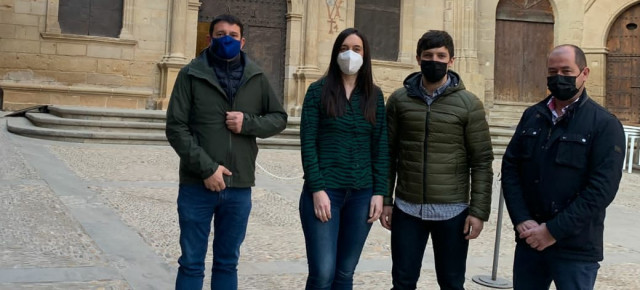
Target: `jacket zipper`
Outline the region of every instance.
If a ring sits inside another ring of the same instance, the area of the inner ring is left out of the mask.
[[[428,140],[429,130],[429,122],[431,107],[431,105],[427,104],[428,108],[426,116],[425,125],[424,147],[424,151],[423,172],[423,204],[428,202],[427,201],[427,162],[428,158],[427,153]]]

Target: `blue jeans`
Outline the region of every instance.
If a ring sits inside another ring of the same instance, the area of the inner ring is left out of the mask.
[[[207,189],[202,185],[180,185],[177,203],[179,216],[181,256],[178,261],[179,267],[176,282],[176,289],[202,289],[208,240],[211,229],[211,222],[214,215],[213,263],[211,289],[237,289],[237,269],[240,247],[245,237],[249,214],[251,209],[251,188],[227,188],[220,192],[214,192]]]
[[[331,202],[331,219],[324,224],[315,216],[312,192],[305,189],[302,191],[299,207],[301,221],[305,239],[309,273],[306,284],[306,289],[352,289],[354,272],[359,260],[365,242],[372,225],[367,222],[372,194],[372,189],[353,190],[345,189],[328,189],[326,192]]]
[[[593,290],[598,270],[600,266],[598,262],[591,262],[560,259],[554,257],[552,252],[546,250],[541,252],[533,249],[523,242],[519,242],[516,246],[514,261],[513,274],[514,289],[518,290],[533,289],[531,290],[549,289],[552,280],[558,290],[572,289],[570,290]]]
[[[420,275],[423,256],[429,237],[431,233],[434,254],[434,258],[437,281],[441,289],[464,289],[466,262],[469,242],[463,232],[465,221],[468,215],[468,209],[452,219],[441,221],[426,221],[407,214],[395,206],[392,213],[391,248],[393,267],[392,265],[393,290],[415,289]]]

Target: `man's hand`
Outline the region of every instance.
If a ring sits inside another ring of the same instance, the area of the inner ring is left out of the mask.
[[[227,168],[219,164],[218,168],[214,174],[204,180],[204,184],[206,188],[212,191],[220,192],[226,188],[226,186],[223,178],[223,174],[229,176],[233,175],[232,174]]]
[[[556,240],[550,233],[546,227],[546,223],[543,223],[536,227],[528,230],[520,234],[519,237],[525,240],[530,247],[535,249],[541,251],[550,246],[555,244]]]
[[[465,239],[469,240],[477,238],[480,234],[483,228],[483,221],[473,216],[470,215],[466,218],[464,227],[463,232],[466,236],[465,235]]]
[[[523,222],[522,222],[516,226],[516,230],[518,231],[518,234],[521,234],[530,229],[532,229],[539,226],[539,225],[536,221],[532,220],[527,220]]]
[[[322,191],[318,191],[313,193],[314,210],[316,216],[320,221],[325,222],[329,221],[331,218],[331,203],[327,194],[324,190]]]
[[[382,213],[379,219],[382,226],[388,230],[391,230],[392,220],[392,216],[393,206],[391,206],[385,205],[383,208]]]
[[[231,131],[236,134],[238,134],[241,132],[243,121],[244,116],[242,112],[234,111],[230,111],[232,112],[226,112],[226,122],[227,128]]]
[[[383,207],[383,196],[381,195],[373,195],[371,198],[369,215],[369,219],[367,221],[368,223],[372,223],[379,219],[382,213]]]

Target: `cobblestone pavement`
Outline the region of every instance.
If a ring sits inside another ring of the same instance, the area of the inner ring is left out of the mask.
[[[176,211],[178,158],[170,147],[85,144],[67,143],[26,138],[6,133],[4,118],[0,118],[0,289],[172,289],[179,255],[177,215]],[[257,184],[253,192],[253,206],[246,239],[241,250],[239,273],[240,289],[303,289],[306,276],[306,264],[304,244],[297,208],[303,175],[298,151],[261,150],[257,163],[270,172],[257,170]],[[605,240],[605,258],[599,273],[596,289],[640,289],[640,235],[632,230],[640,221],[640,198],[637,193],[640,186],[640,173],[624,174],[621,187],[615,202],[609,207]],[[390,233],[376,223],[369,236],[355,277],[354,289],[390,289]],[[466,289],[490,289],[472,282],[473,275],[491,275],[498,206],[498,187],[495,186],[492,216],[480,237],[470,243]],[[510,280],[514,243],[514,235],[505,210],[497,276]],[[425,255],[418,289],[437,289],[430,244]],[[207,270],[204,289],[209,289],[209,274]],[[207,268],[211,267],[211,253],[208,253]],[[497,173],[500,163],[496,161],[493,167]]]

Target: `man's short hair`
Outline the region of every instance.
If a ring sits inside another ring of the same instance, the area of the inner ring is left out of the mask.
[[[571,44],[563,44],[555,47],[551,52],[553,52],[558,49],[564,47],[568,47],[573,49],[574,51],[575,56],[575,60],[574,60],[579,69],[582,71],[587,65],[586,57],[584,51],[579,47],[575,45]]]
[[[446,47],[448,51],[451,58],[455,57],[454,56],[454,46],[452,37],[445,31],[437,30],[429,30],[428,32],[424,33],[418,42],[417,49],[417,57],[421,56],[422,52],[433,48]]]
[[[222,21],[228,23],[232,25],[238,25],[240,29],[240,36],[244,35],[243,34],[243,25],[239,18],[235,16],[228,14],[223,14],[215,17],[212,21],[209,28],[209,35],[212,36],[214,27],[217,23]]]

